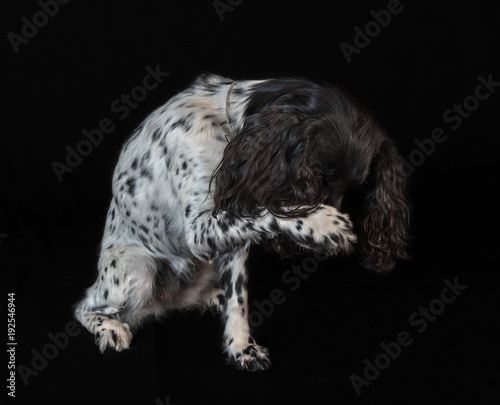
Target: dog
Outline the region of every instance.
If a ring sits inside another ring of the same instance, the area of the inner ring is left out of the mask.
[[[254,341],[248,324],[247,260],[251,244],[269,243],[278,251],[284,251],[286,244],[332,256],[352,252],[357,239],[349,214],[340,212],[343,196],[352,188],[363,189],[364,196],[358,235],[365,266],[382,273],[390,271],[398,259],[407,259],[409,208],[403,164],[395,146],[370,112],[337,87],[296,78],[236,81],[209,74],[198,77],[190,87],[179,93],[147,117],[124,144],[113,175],[112,198],[107,217],[98,263],[98,278],[75,308],[75,316],[94,336],[101,353],[110,348],[119,352],[130,347],[133,332],[147,319],[161,316],[174,310],[194,308],[213,310],[220,314],[224,323],[223,348],[228,361],[240,369],[256,371],[270,367],[269,351]]]

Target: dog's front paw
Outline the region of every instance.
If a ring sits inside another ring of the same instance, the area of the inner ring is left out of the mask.
[[[96,343],[98,346],[101,353],[103,353],[108,348],[114,349],[115,351],[119,352],[129,348],[132,338],[132,334],[128,324],[120,322],[116,320],[105,320],[98,328],[96,332]]]
[[[233,343],[226,348],[226,352],[228,353],[228,362],[235,365],[239,370],[254,371],[262,371],[268,369],[271,364],[268,349],[256,344],[252,338],[249,338],[248,343],[241,343],[239,344]]]
[[[317,210],[306,217],[296,220],[295,229],[292,229],[292,237],[301,246],[315,250],[322,254],[335,255],[343,252],[348,253],[352,252],[353,248],[353,244],[358,240],[352,229],[353,225],[347,214],[339,213],[337,209],[326,205],[321,205]]]

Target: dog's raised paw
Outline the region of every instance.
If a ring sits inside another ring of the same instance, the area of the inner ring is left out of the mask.
[[[350,253],[353,249],[353,244],[358,240],[352,229],[353,225],[347,214],[340,213],[334,207],[323,205],[314,212],[304,218],[298,219],[296,228],[292,230],[293,237],[299,245],[315,250],[322,254],[335,255],[341,253]]]

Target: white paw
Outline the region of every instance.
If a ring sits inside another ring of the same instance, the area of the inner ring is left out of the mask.
[[[132,334],[128,324],[120,322],[116,320],[106,320],[97,328],[96,335],[96,343],[98,346],[101,353],[103,353],[108,348],[114,349],[115,351],[119,352],[129,348],[132,338]]]
[[[271,364],[268,349],[256,344],[251,336],[246,342],[241,342],[237,343],[233,342],[225,348],[228,355],[228,362],[235,365],[239,369],[249,371],[262,371],[268,369]]]
[[[293,238],[298,244],[304,247],[313,249],[321,253],[331,255],[335,255],[342,252],[349,253],[353,250],[352,244],[356,242],[357,238],[352,229],[353,225],[349,218],[348,214],[340,213],[336,208],[322,204],[317,210],[306,217],[296,220],[295,229],[291,229]]]

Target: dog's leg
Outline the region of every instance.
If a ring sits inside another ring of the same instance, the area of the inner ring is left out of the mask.
[[[225,293],[225,307],[224,318],[225,322],[224,339],[224,349],[228,357],[228,361],[235,364],[238,368],[253,371],[258,371],[267,369],[270,365],[269,355],[267,349],[257,345],[251,336],[248,320],[248,301],[247,284],[246,261],[248,255],[247,250],[240,250],[225,254],[219,259],[219,270],[221,274],[221,280]]]
[[[95,335],[96,343],[102,353],[108,348],[120,351],[129,348],[132,338],[131,328],[139,325],[144,317],[150,313],[147,306],[151,305],[154,287],[155,261],[144,247],[137,245],[118,245],[110,249],[105,249],[101,255],[97,281],[88,289],[84,298],[76,307],[75,316],[89,331]]]
[[[347,214],[340,213],[336,208],[326,205],[321,205],[317,210],[302,218],[281,218],[268,213],[256,218],[236,217],[223,213],[214,220],[209,211],[193,214],[195,220],[187,230],[187,240],[194,255],[203,261],[212,261],[218,258],[224,252],[233,251],[237,248],[245,248],[251,243],[259,243],[262,239],[275,237],[279,234],[285,234],[300,245],[306,248],[315,250],[321,253],[332,255],[351,252],[353,248],[352,244],[358,240],[352,229],[352,224]]]
[[[225,322],[224,347],[230,361],[235,363],[238,368],[255,371],[268,368],[270,364],[267,350],[256,344],[250,334],[248,319],[248,304],[246,284],[247,278],[245,264],[248,246],[253,242],[257,243],[264,238],[271,238],[281,233],[287,235],[304,247],[331,255],[350,251],[356,238],[352,231],[352,224],[346,214],[341,214],[334,207],[323,206],[304,218],[284,218],[276,217],[268,213],[256,218],[236,217],[223,213],[214,220],[209,210],[197,213],[190,210],[193,221],[187,229],[187,240],[194,255],[201,260],[211,262],[218,260],[222,284],[225,294],[225,309],[224,314]]]

